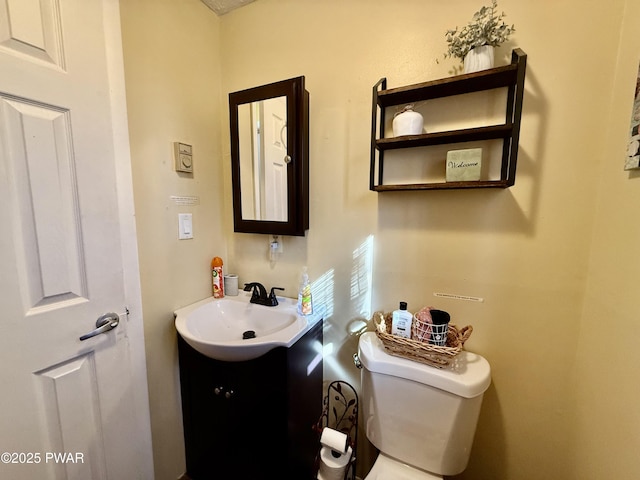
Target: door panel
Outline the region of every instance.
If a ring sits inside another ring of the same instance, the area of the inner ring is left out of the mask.
[[[71,452],[73,461],[53,462],[59,478],[106,478],[106,467],[103,452],[102,432],[100,414],[97,408],[99,404],[99,395],[95,373],[95,358],[93,354],[86,354],[40,372],[35,372],[38,382],[43,406],[48,406],[44,410],[44,420],[48,429],[48,452]],[[58,455],[58,459],[69,460],[63,456]],[[45,462],[53,456],[47,458],[45,453]]]
[[[32,59],[63,68],[61,49],[62,44],[59,5],[57,0],[5,0],[0,3],[0,46],[4,51],[19,55],[25,55]]]
[[[23,303],[27,314],[35,313],[39,307],[86,299],[86,282],[83,257],[74,164],[69,147],[71,138],[69,113],[44,104],[31,104],[23,100],[6,98],[0,98],[0,113],[2,117],[5,143],[11,159],[7,166],[7,174],[11,198],[11,210],[14,214],[13,227],[16,236],[19,240],[15,251],[23,297]]]

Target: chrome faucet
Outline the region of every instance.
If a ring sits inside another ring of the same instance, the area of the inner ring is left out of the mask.
[[[245,283],[244,287],[244,291],[252,291],[252,295],[250,301],[252,303],[267,306],[278,306],[278,301],[274,290],[279,290],[284,291],[284,288],[276,287],[272,287],[268,295],[265,288],[261,283],[257,282],[252,282],[250,283]]]

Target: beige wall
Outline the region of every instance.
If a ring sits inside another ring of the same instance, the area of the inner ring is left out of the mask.
[[[199,0],[128,0],[121,2],[121,8],[128,110],[132,155],[135,205],[139,248],[148,375],[156,480],[174,480],[185,471],[176,339],[172,312],[177,308],[211,295],[209,262],[214,255],[226,256],[221,203],[223,184],[220,154],[220,61],[218,53],[219,19]],[[194,156],[194,175],[174,172],[173,146],[174,141],[192,144]],[[193,240],[177,240],[178,213],[193,213]],[[197,197],[200,204],[193,206],[178,206],[169,198],[173,195]]]
[[[627,0],[621,31],[621,38],[609,111],[603,115],[602,135],[605,140],[599,172],[600,178],[592,248],[576,364],[577,401],[575,406],[577,418],[576,439],[576,478],[591,480],[606,478],[640,478],[640,463],[637,456],[640,445],[640,386],[637,381],[640,358],[637,329],[640,316],[636,286],[640,268],[640,262],[637,257],[637,247],[640,240],[640,225],[637,221],[636,207],[640,201],[640,171],[626,172],[619,168],[620,149],[628,142],[632,104],[640,54],[636,35],[640,28],[640,3]]]
[[[239,273],[241,282],[255,280],[284,287],[294,297],[299,270],[305,264],[332,313],[325,327],[325,346],[333,350],[325,359],[325,381],[339,378],[358,383],[358,374],[350,360],[358,342],[347,334],[352,322],[376,309],[392,310],[400,299],[412,306],[435,305],[451,312],[457,324],[471,324],[476,328],[466,347],[487,357],[493,368],[493,384],[487,392],[469,468],[460,478],[518,479],[561,478],[565,479],[637,478],[640,472],[633,457],[640,444],[637,408],[640,392],[635,381],[633,320],[639,317],[630,287],[640,268],[633,255],[640,233],[633,222],[638,176],[622,170],[638,56],[635,39],[640,11],[627,0],[603,2],[504,0],[499,3],[517,29],[513,41],[497,52],[497,63],[505,64],[511,48],[518,46],[529,55],[516,186],[505,190],[486,190],[374,193],[368,191],[371,89],[381,76],[393,87],[447,76],[455,63],[443,59],[445,30],[465,23],[479,5],[476,1],[261,0],[219,18],[196,0],[121,1],[140,254],[157,478],[174,479],[183,468],[179,401],[171,310],[208,294],[208,261],[213,254],[223,254],[227,271]],[[232,233],[227,94],[233,91],[305,74],[310,97],[311,226],[306,238],[285,237],[283,257],[275,264],[268,262],[266,236]],[[170,194],[200,196],[200,205],[193,208],[196,239],[185,242],[174,240],[178,209],[167,200]],[[176,140],[194,144],[196,171],[193,180],[173,173],[170,143]],[[484,298],[482,303],[437,299],[434,291]],[[198,75],[182,75],[177,68],[190,60]],[[618,328],[602,343],[600,322]]]

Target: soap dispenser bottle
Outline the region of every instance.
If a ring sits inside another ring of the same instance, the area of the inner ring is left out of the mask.
[[[309,315],[313,313],[312,298],[311,289],[308,275],[307,271],[307,267],[305,266],[302,271],[301,278],[298,295],[298,299],[297,310],[299,315]]]
[[[411,338],[411,330],[413,315],[407,311],[407,303],[402,301],[399,304],[399,309],[392,312],[392,329],[391,333],[394,335],[407,338]]]

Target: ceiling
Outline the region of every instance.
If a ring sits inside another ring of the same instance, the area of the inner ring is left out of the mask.
[[[247,4],[251,3],[256,0],[201,0],[206,5],[212,10],[219,16],[223,15],[233,10],[241,7]]]

